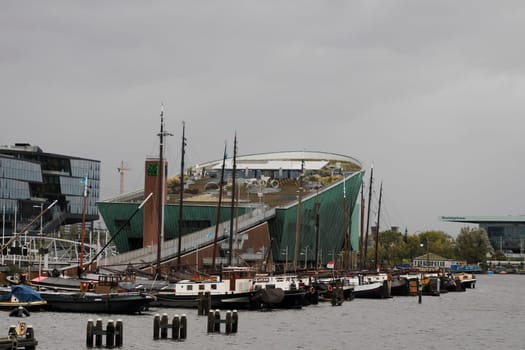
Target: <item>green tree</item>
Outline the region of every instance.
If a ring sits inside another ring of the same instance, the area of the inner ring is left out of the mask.
[[[401,264],[403,260],[404,251],[406,250],[405,245],[406,245],[403,240],[403,236],[400,232],[391,230],[380,232],[379,239],[379,246],[378,259],[383,268],[391,267],[397,264]]]
[[[436,254],[445,258],[453,258],[455,255],[455,242],[453,238],[445,232],[441,231],[426,231],[419,234],[420,248],[420,255],[424,254],[428,251],[428,252]]]
[[[480,262],[485,263],[487,255],[492,249],[488,236],[485,230],[477,228],[464,227],[461,230],[456,239],[457,255],[458,258],[464,260],[469,264],[475,264]]]

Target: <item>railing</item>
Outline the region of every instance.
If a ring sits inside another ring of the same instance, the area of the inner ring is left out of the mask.
[[[157,246],[155,245],[117,255],[118,256],[109,257],[105,259],[105,266],[118,265],[123,265],[132,262],[148,264],[156,261]],[[183,236],[181,239],[181,254],[197,249],[214,242],[215,236],[215,226]],[[275,216],[275,208],[267,210],[263,207],[258,207],[243,215],[238,217],[238,232],[242,231],[261,223]],[[166,260],[178,256],[178,239],[173,239],[162,243],[161,260]],[[218,239],[219,240],[229,237],[229,233],[230,221],[219,224]]]

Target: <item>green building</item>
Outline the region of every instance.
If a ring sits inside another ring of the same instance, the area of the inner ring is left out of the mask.
[[[234,166],[233,159],[218,160],[185,168],[183,197],[182,221],[179,225],[180,201],[180,176],[167,179],[168,194],[164,209],[164,241],[179,238],[179,226],[183,237],[199,230],[209,230],[208,239],[213,243],[213,235],[217,222],[223,223],[256,211],[265,211],[271,243],[271,249],[274,261],[293,261],[295,251],[300,253],[300,261],[310,265],[315,261],[323,262],[340,259],[340,252],[345,248],[355,252],[359,249],[360,221],[361,207],[359,201],[364,172],[361,163],[355,158],[334,153],[297,151],[269,153],[237,156],[235,163],[235,197],[232,205],[232,177]],[[143,235],[144,220],[150,215],[158,214],[144,212],[129,219],[146,196],[143,189],[96,203],[110,233],[114,238],[118,251],[122,253],[144,248]],[[224,176],[220,215],[218,215],[221,172]]]

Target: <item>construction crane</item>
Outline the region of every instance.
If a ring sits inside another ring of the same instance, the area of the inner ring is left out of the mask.
[[[119,173],[120,177],[120,194],[123,194],[124,192],[124,173],[129,170],[130,170],[124,162],[125,161],[121,161],[121,165],[117,169]]]

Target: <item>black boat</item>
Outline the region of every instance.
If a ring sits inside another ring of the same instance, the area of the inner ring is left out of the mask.
[[[267,274],[255,276],[253,283],[253,295],[250,300],[255,303],[254,308],[281,308],[286,309],[295,308],[297,309],[308,304],[305,300],[306,291],[304,285],[301,286],[297,277],[293,275],[265,275]]]
[[[102,293],[62,291],[39,291],[42,298],[47,302],[46,306],[46,310],[52,311],[67,312],[92,313],[127,314],[139,313],[147,308],[153,299],[150,295],[136,292],[124,293]]]

